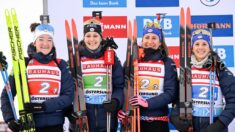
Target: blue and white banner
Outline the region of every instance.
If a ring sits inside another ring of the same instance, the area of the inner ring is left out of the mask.
[[[213,30],[212,35],[218,37],[232,37],[233,35],[233,15],[202,15],[204,16],[200,15],[202,16],[192,16],[192,21],[193,29],[200,28],[208,28],[207,25],[208,23],[215,22],[215,24],[216,30]]]
[[[178,7],[179,5],[179,0],[136,0],[136,7]]]
[[[179,17],[177,16],[166,16],[166,17],[160,20],[160,24],[163,30],[165,37],[179,37]],[[136,16],[136,18],[138,26],[138,37],[142,37],[143,33],[143,29],[145,24],[146,25],[149,22],[153,22],[153,21],[158,23],[157,18],[156,20],[156,16]]]
[[[234,46],[232,45],[215,45],[217,46],[213,46],[213,50],[218,53],[218,54],[220,58],[225,64],[227,67],[234,67]]]
[[[126,7],[127,3],[126,5],[127,1],[125,0],[83,0],[83,7],[86,8],[94,8],[94,7],[98,8],[102,8],[113,7],[111,8],[118,7]]]

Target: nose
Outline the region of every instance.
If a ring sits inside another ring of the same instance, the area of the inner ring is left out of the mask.
[[[153,47],[155,44],[154,40],[150,39],[148,42],[148,45],[149,47]]]
[[[198,48],[202,49],[206,48],[206,46],[202,44],[198,46],[200,47]]]
[[[89,40],[90,41],[94,41],[94,37],[90,37]]]
[[[152,44],[153,40],[151,39],[149,39],[148,42],[148,44]]]
[[[48,42],[45,40],[44,39],[41,43],[44,45],[46,45]]]

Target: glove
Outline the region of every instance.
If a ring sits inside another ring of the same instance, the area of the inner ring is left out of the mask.
[[[118,113],[118,117],[117,115],[118,120],[120,120],[122,122],[126,115],[126,114],[123,110],[119,110]]]
[[[133,96],[129,101],[129,103],[133,106],[141,106],[145,108],[149,107],[148,106],[148,102],[140,96]]]
[[[26,113],[27,112],[32,113],[41,112],[45,110],[45,105],[42,103],[25,103],[24,105]]]
[[[219,119],[217,120],[215,120],[217,121],[211,124],[206,128],[206,132],[222,132],[226,127]]]
[[[20,131],[22,127],[20,123],[19,123],[14,120],[10,120],[12,121],[8,122],[8,128],[9,128],[14,132],[19,132]]]
[[[184,120],[180,119],[178,115],[170,115],[170,119],[171,123],[175,126],[175,128],[181,132],[192,132],[192,126],[188,120]]]
[[[106,39],[106,43],[104,44],[103,49],[106,49],[108,47],[112,47],[110,48],[117,49],[118,47],[116,43],[115,43],[112,37],[107,37]]]
[[[0,70],[6,70],[7,68],[7,64],[6,57],[2,54],[4,53],[0,51]]]
[[[111,99],[111,101],[104,101],[103,104],[104,108],[106,111],[107,112],[113,112],[117,110],[119,103],[120,102],[116,99]]]

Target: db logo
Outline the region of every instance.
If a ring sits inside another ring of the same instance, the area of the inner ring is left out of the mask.
[[[202,4],[204,4],[206,6],[214,6],[218,4],[220,0],[200,0]]]

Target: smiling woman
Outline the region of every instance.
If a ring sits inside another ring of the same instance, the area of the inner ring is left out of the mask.
[[[83,24],[85,25],[84,28],[84,40],[85,46],[89,49],[94,51],[95,50],[100,46],[102,40],[102,36],[101,23],[98,21],[94,19],[92,19],[87,21]]]
[[[233,75],[224,64],[220,59],[217,53],[213,52],[212,42],[212,38],[211,34],[208,30],[204,29],[196,29],[192,34],[192,45],[191,68],[191,73],[192,79],[191,77],[192,93],[192,117],[193,115],[192,123],[194,132],[228,132],[228,126],[234,118],[235,113],[234,108],[235,110],[234,102],[235,104],[235,92],[233,89],[235,86],[235,79]],[[183,125],[186,126],[186,122],[182,124],[176,122],[173,116],[172,120],[177,129],[182,131],[180,127]],[[223,98],[224,98],[226,103],[224,103]]]
[[[193,32],[192,43],[192,52],[197,61],[200,62],[206,58],[211,50],[211,42],[210,37],[211,35],[209,31],[205,30],[200,29],[202,30],[197,30]]]
[[[40,52],[44,54],[45,55],[49,54],[54,46],[53,41],[54,32],[54,28],[51,26],[46,24],[42,24],[37,26],[34,32],[34,45],[36,48],[36,52]]]
[[[25,0],[23,1],[1,1],[0,8],[0,21],[1,19],[0,25],[1,29],[0,36],[1,44],[0,49],[2,52],[3,50],[5,55],[8,59],[7,58],[8,64],[8,74],[12,70],[11,56],[9,41],[6,24],[4,16],[4,9],[8,9],[15,8],[17,12],[17,16],[19,20],[19,24],[21,35],[22,40],[23,44],[23,49],[27,49],[27,44],[32,41],[31,35],[31,34],[28,29],[27,31],[29,25],[34,21],[35,21],[39,20],[39,16],[42,14],[42,10],[43,6],[42,5],[42,1],[37,1]],[[0,80],[0,91],[2,91],[2,88],[5,86],[1,78]],[[15,107],[18,109],[17,97],[14,102],[15,102]],[[0,121],[3,121],[3,119],[1,111],[0,112]],[[24,50],[24,51],[26,55],[26,50]],[[0,127],[2,130],[1,126]],[[4,43],[4,47],[3,45]]]
[[[81,62],[83,83],[84,87],[84,93],[86,105],[88,120],[89,128],[89,132],[103,132],[108,131],[109,128],[111,132],[116,131],[117,123],[117,117],[115,116],[117,112],[121,107],[123,103],[123,97],[124,77],[122,72],[123,70],[120,62],[115,52],[113,56],[108,58],[105,56],[109,48],[117,49],[117,46],[113,39],[111,38],[104,39],[102,33],[101,24],[98,20],[94,19],[90,19],[85,22],[83,27],[84,35],[83,40],[80,41],[79,47],[79,51]],[[106,60],[110,59],[114,61],[113,62],[112,69],[107,68]],[[76,130],[75,124],[71,120],[70,129],[72,131]],[[112,87],[111,93],[107,88],[111,83]],[[107,116],[107,112],[112,114],[111,119]],[[112,79],[108,79],[113,81],[107,81],[107,79],[111,76],[108,74],[112,74]],[[111,99],[109,101],[108,97],[111,95]]]
[[[33,42],[31,45],[33,51],[27,59],[26,57],[26,72],[28,88],[30,98],[30,102],[23,102],[23,111],[33,114],[33,121],[35,124],[35,128],[37,132],[51,132],[49,131],[63,132],[63,127],[65,115],[64,116],[64,111],[68,106],[72,104],[74,84],[71,74],[69,72],[67,64],[64,60],[56,57],[56,52],[55,47],[53,42],[54,34],[54,29],[51,25],[47,24],[38,24],[33,23],[30,27],[33,32]],[[2,90],[1,99],[1,109],[4,117],[4,121],[8,123],[8,127],[13,131],[28,130],[28,127],[24,121],[17,122],[17,119],[13,119],[13,114],[11,111],[9,98],[7,96],[6,87]],[[15,72],[9,76],[9,82],[11,89],[13,99],[18,92],[19,96],[19,88],[22,89],[19,85],[15,84],[17,77],[17,72]],[[14,72],[16,68],[18,67],[14,67]],[[44,122],[46,118],[47,122]]]

